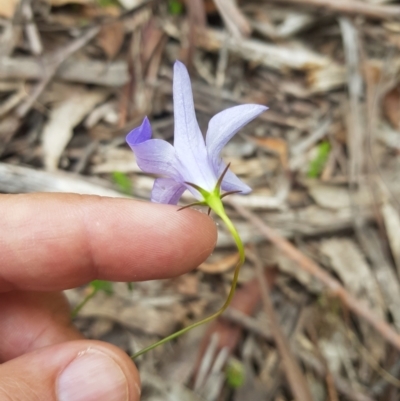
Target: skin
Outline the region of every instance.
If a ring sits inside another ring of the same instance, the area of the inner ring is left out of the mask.
[[[31,194],[27,195],[0,195],[0,399],[10,401],[46,400],[57,401],[55,388],[58,376],[77,355],[90,349],[95,349],[111,357],[128,377],[132,378],[128,384],[130,401],[139,400],[139,376],[134,364],[127,355],[116,347],[109,344],[85,339],[71,323],[69,305],[60,291],[82,285],[94,279],[117,281],[136,281],[174,277],[192,270],[205,260],[212,251],[216,242],[216,229],[212,220],[204,214],[189,209],[178,212],[175,206],[154,204],[129,200],[64,194]]]

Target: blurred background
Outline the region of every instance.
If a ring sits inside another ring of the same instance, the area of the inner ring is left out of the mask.
[[[177,58],[186,64],[191,74],[197,117],[204,134],[210,117],[225,108],[244,103],[266,104],[271,109],[243,129],[224,150],[224,158],[239,177],[254,189],[251,195],[227,197],[227,209],[246,244],[248,258],[240,276],[240,284],[233,303],[223,318],[147,354],[137,361],[143,381],[143,400],[205,401],[278,401],[399,400],[400,368],[400,203],[400,3],[381,0],[42,0],[0,0],[0,193],[71,192],[148,200],[154,178],[141,172],[125,142],[125,135],[149,115],[155,138],[173,140],[172,65]],[[89,337],[114,343],[130,354],[218,309],[226,297],[238,256],[229,233],[219,224],[219,240],[214,254],[194,272],[176,279],[139,283],[96,283],[66,292],[73,307],[96,290],[96,294],[80,311],[74,322]],[[191,202],[190,195],[183,195],[182,204]]]

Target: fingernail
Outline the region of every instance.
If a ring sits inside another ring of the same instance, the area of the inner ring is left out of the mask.
[[[98,351],[91,350],[75,358],[64,370],[59,377],[57,389],[59,401],[128,401],[128,387],[126,378],[122,370],[115,361],[108,356]]]

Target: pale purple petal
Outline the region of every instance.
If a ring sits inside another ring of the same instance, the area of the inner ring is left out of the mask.
[[[147,117],[147,115],[143,120],[142,124],[138,127],[129,132],[126,137],[126,141],[131,148],[132,148],[132,146],[145,141],[151,139],[152,135],[152,131],[150,123]]]
[[[193,183],[207,191],[213,191],[225,167],[220,157],[221,150],[232,137],[245,125],[268,108],[264,106],[251,104],[233,107],[218,114],[210,120],[207,136],[205,143],[196,118],[190,79],[185,66],[177,61],[174,66],[174,80],[173,87],[174,97],[175,131],[174,147],[164,140],[152,139],[152,132],[150,124],[146,116],[140,127],[133,130],[127,135],[127,142],[135,153],[138,165],[145,172],[165,176],[155,180],[152,192],[152,201],[159,203],[177,204],[183,192],[187,189],[199,200],[203,200],[203,196],[188,183]],[[222,191],[239,191],[244,194],[250,192],[251,188],[245,184],[232,172],[228,170],[221,184]]]
[[[186,187],[180,183],[168,178],[157,178],[154,183],[151,195],[151,201],[156,203],[169,204],[177,204],[181,196],[186,189]]]
[[[131,131],[127,136],[126,141],[135,154],[137,163],[141,170],[148,173],[164,175],[172,178],[178,181],[182,181],[182,177],[180,173],[174,147],[166,141],[157,139],[150,139],[152,134],[150,125],[147,118],[145,118],[141,126]]]
[[[265,106],[254,104],[246,104],[229,108],[217,114],[210,120],[206,137],[206,145],[209,157],[210,160],[215,171],[220,165],[220,154],[222,149],[227,143],[238,131],[268,108]]]
[[[247,194],[251,192],[251,188],[240,180],[233,172],[228,169],[224,177],[221,185],[221,189],[226,192],[231,191],[240,191],[241,194]],[[223,174],[222,173],[226,166],[224,163],[221,163],[219,169],[219,174]]]
[[[214,187],[217,179],[208,159],[204,140],[196,119],[192,92],[190,78],[187,70],[183,63],[177,61],[174,66],[173,92],[175,132],[174,133],[174,146],[176,151],[177,157],[181,163],[182,173],[187,181],[195,183],[205,189],[211,191]]]

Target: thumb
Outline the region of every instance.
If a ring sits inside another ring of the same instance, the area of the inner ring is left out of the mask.
[[[0,365],[0,401],[29,401],[34,400],[59,401],[138,401],[140,397],[139,376],[137,371],[131,360],[123,351],[112,345],[95,341],[79,340],[42,348],[9,361]]]

